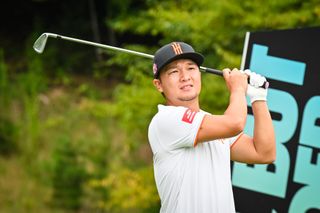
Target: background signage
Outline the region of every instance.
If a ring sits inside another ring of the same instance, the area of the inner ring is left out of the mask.
[[[237,212],[293,212],[320,212],[320,28],[308,28],[304,29],[285,30],[247,33],[242,64],[242,69],[250,69],[265,76],[271,84],[268,95],[268,105],[271,112],[276,133],[277,151],[277,158],[274,164],[268,165],[252,165],[233,163],[232,178]],[[245,131],[252,136],[253,116],[249,114]],[[248,103],[250,114],[251,112],[250,103]]]

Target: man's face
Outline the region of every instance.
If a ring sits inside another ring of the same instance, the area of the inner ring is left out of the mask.
[[[180,59],[172,62],[165,67],[163,69],[160,74],[159,79],[154,79],[153,83],[157,88],[161,92],[163,92],[167,100],[167,104],[172,105],[184,105],[184,102],[194,101],[198,101],[198,95],[200,94],[201,86],[201,74],[199,68],[197,64],[191,60],[187,59]]]

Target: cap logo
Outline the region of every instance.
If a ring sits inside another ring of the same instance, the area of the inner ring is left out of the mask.
[[[171,44],[171,46],[173,50],[176,55],[180,54],[184,53],[183,52],[179,43],[173,42],[175,43]]]

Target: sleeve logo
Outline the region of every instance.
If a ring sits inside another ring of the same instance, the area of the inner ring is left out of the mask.
[[[196,114],[196,112],[191,110],[192,109],[187,109],[184,114],[182,120],[183,121],[187,123],[190,123],[190,125],[193,121]]]

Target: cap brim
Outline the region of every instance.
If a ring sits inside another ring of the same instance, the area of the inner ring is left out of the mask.
[[[202,54],[195,52],[188,52],[184,53],[177,55],[176,56],[171,58],[165,63],[160,67],[159,68],[159,72],[157,72],[157,76],[154,77],[158,78],[160,74],[160,73],[165,66],[174,61],[180,59],[189,59],[193,61],[199,66],[201,66],[204,60],[204,58]]]

